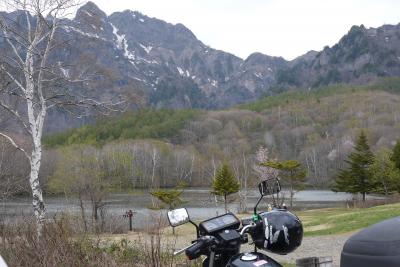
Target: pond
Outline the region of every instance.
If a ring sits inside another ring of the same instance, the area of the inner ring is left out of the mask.
[[[134,216],[134,228],[140,228],[146,224],[146,220],[151,212],[148,208],[152,206],[152,200],[148,191],[141,191],[134,194],[111,194],[107,199],[106,211],[108,215],[117,216],[122,216],[126,211],[130,209],[136,212]],[[187,208],[192,220],[202,220],[224,213],[223,202],[219,201],[216,205],[214,197],[207,188],[191,188],[184,191],[183,198],[185,202],[182,206]],[[351,199],[352,195],[344,193],[337,193],[327,190],[305,190],[295,194],[294,201],[294,209],[303,209],[345,206],[346,201]],[[69,212],[76,213],[80,212],[77,199],[67,199],[61,196],[47,196],[45,199],[47,213],[49,217],[65,212]],[[32,214],[31,200],[27,197],[22,198],[17,198],[7,202],[0,210],[0,214],[5,217],[19,215],[28,215]],[[252,210],[259,196],[258,191],[248,191],[248,211]],[[228,206],[230,211],[237,212],[239,208],[238,197],[233,196]],[[267,206],[268,198],[260,204],[261,210]],[[84,203],[90,211],[89,203]],[[377,197],[367,196],[371,199]],[[284,192],[288,196],[289,192]],[[288,203],[289,199],[285,201]]]

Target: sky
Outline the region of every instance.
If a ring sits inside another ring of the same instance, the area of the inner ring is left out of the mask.
[[[128,9],[138,11],[146,15],[167,21],[174,24],[181,23],[187,27],[205,44],[217,49],[232,53],[242,58],[247,58],[252,52],[259,52],[273,56],[281,56],[289,60],[301,55],[310,50],[322,50],[325,45],[331,46],[338,42],[341,37],[348,32],[352,25],[363,25],[367,27],[378,27],[384,24],[400,24],[400,0],[92,0],[107,14]]]

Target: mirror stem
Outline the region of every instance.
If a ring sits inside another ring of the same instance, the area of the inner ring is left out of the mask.
[[[196,224],[191,220],[189,220],[190,223],[195,226],[196,230],[196,234],[198,239],[200,236],[199,232],[199,228],[198,228],[197,224]]]
[[[257,215],[257,208],[259,204],[263,197],[263,195],[261,195],[256,204],[254,208],[254,215]],[[254,221],[254,216],[253,219]]]

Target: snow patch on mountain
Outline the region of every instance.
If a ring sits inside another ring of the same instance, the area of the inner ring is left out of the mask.
[[[62,73],[65,78],[69,78],[70,77],[69,74],[69,69],[67,69],[60,67],[60,69]]]
[[[146,46],[142,44],[139,45],[144,49],[147,54],[149,54],[151,51],[153,47],[151,46]]]
[[[255,76],[261,79],[262,79],[262,74],[258,72],[257,72],[253,74],[255,75]]]
[[[84,11],[84,13],[91,17],[94,16],[92,14],[87,11]]]
[[[137,57],[137,60],[143,62],[150,64],[155,64],[159,65],[160,63],[158,61],[154,60],[148,60],[144,58],[140,57]]]
[[[81,30],[71,26],[63,26],[62,28],[68,33],[72,31],[76,32],[80,34],[88,37],[100,39],[104,41],[106,41],[106,39],[100,37],[99,35],[91,33],[85,32]]]
[[[117,48],[123,50],[124,52],[124,56],[131,61],[134,60],[135,60],[135,56],[133,52],[129,51],[128,46],[128,44],[124,34],[118,34],[119,29],[111,23],[111,25],[113,29],[113,33],[116,38],[116,44]],[[130,63],[134,64],[133,62]]]
[[[218,81],[214,80],[212,80],[208,78],[209,79],[207,79],[210,84],[214,87],[218,87]]]
[[[183,68],[177,67],[177,69],[180,75],[183,76],[184,76],[185,72],[181,69]]]

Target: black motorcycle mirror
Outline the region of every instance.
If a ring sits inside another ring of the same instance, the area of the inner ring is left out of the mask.
[[[281,186],[279,180],[276,178],[271,178],[263,181],[259,183],[258,188],[260,193],[260,197],[257,202],[254,208],[253,220],[258,222],[259,218],[257,211],[257,208],[260,202],[264,196],[278,194],[281,190]]]
[[[271,178],[273,179],[268,179],[261,182],[260,182],[258,186],[259,190],[261,196],[272,195],[279,193],[281,190],[281,186],[279,180],[276,178]]]
[[[199,237],[199,230],[197,225],[192,221],[190,219],[188,212],[186,208],[178,208],[180,209],[176,209],[168,211],[167,214],[168,219],[170,226],[174,227],[179,226],[185,224],[189,222],[194,225],[196,229],[197,237]]]

